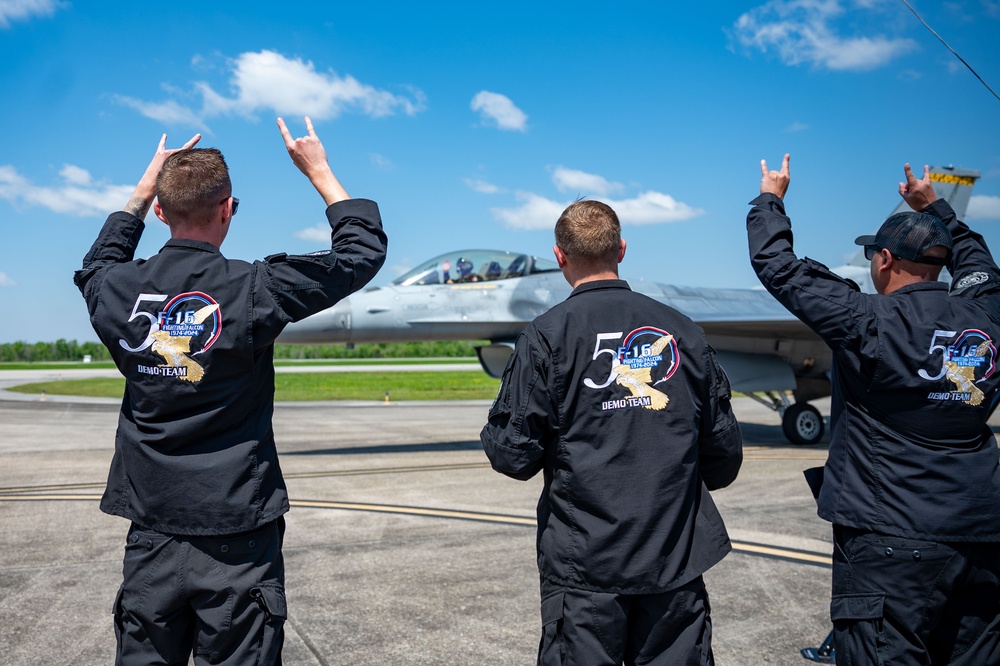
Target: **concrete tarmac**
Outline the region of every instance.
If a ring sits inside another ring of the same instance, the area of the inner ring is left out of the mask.
[[[542,481],[516,482],[492,471],[477,440],[489,403],[467,402],[277,404],[273,425],[292,504],[284,546],[289,610],[284,656],[285,664],[534,664],[540,630],[533,513]],[[128,521],[101,513],[98,507],[113,449],[118,401],[38,401],[0,400],[0,600],[0,642],[3,664],[111,664],[114,646],[111,606],[121,579],[121,558]],[[820,644],[829,630],[830,528],[817,515],[801,470],[824,463],[827,443],[798,448],[784,442],[777,415],[748,399],[737,398],[734,406],[744,427],[746,460],[736,483],[714,494],[734,542],[734,551],[706,575],[713,608],[713,643],[718,664],[805,664],[798,649]]]

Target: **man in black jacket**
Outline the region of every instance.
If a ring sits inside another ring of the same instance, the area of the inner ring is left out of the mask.
[[[274,389],[273,342],[285,325],[331,306],[369,281],[384,262],[386,239],[375,202],[350,198],[332,172],[309,118],[305,118],[308,136],[294,140],[280,117],[277,122],[291,159],[322,195],[331,229],[331,249],[303,256],[279,254],[251,263],[227,259],[218,251],[238,210],[225,161],[217,149],[195,149],[199,134],[178,150],[165,150],[165,135],[124,211],[111,214],[74,278],[87,303],[92,324],[126,380],[112,464],[100,509],[132,521],[125,545],[122,584],[114,605],[118,664],[187,663],[193,649],[196,664],[279,664],[286,611],[281,543],[288,500],[277,457],[271,423]],[[146,260],[133,260],[150,204],[172,234],[158,254]]]
[[[762,283],[777,299],[825,340],[834,353],[831,445],[819,498],[819,515],[833,523],[834,561],[831,611],[838,664],[1000,664],[1000,472],[996,439],[986,423],[1000,396],[996,343],[1000,330],[1000,273],[982,238],[960,221],[946,201],[936,198],[926,166],[923,179],[917,179],[906,164],[899,192],[914,211],[892,215],[874,236],[861,236],[856,242],[864,247],[878,295],[865,294],[815,261],[794,256],[790,220],[785,214],[783,198],[790,182],[788,154],[780,171],[769,171],[762,161],[761,195],[753,200],[747,223],[752,264]],[[936,279],[946,264],[954,279],[951,288]]]
[[[538,562],[541,578],[541,611],[543,627],[538,664],[712,664],[710,607],[702,575],[731,549],[725,526],[708,492],[733,482],[742,463],[742,437],[730,407],[730,386],[700,328],[677,311],[631,290],[617,275],[626,247],[615,212],[602,202],[580,201],[568,207],[557,222],[555,256],[573,290],[569,298],[532,322],[520,335],[480,439],[495,470],[522,481],[542,471],[545,485],[538,504]]]

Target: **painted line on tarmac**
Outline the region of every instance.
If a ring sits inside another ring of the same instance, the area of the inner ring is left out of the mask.
[[[490,463],[486,462],[464,463],[382,468],[371,468],[352,470],[344,470],[320,472],[290,473],[283,474],[284,478],[291,479],[311,478],[337,476],[367,475],[389,473],[401,473],[431,471],[446,471],[490,467]]]
[[[449,471],[467,469],[486,468],[490,467],[490,463],[486,462],[464,463],[380,468],[365,468],[361,469],[295,473],[286,473],[282,476],[287,479],[317,478],[343,476],[388,474],[407,473],[429,471]],[[0,497],[5,495],[74,490],[102,489],[107,485],[103,482],[92,482],[90,483],[64,484],[0,488]]]
[[[828,456],[826,450],[787,452],[790,450],[778,448],[762,446],[744,446],[744,459],[769,460],[825,460]]]
[[[96,495],[54,494],[52,495],[10,495],[0,496],[0,501],[99,501],[103,495]]]
[[[744,460],[810,460],[825,461],[829,457],[825,454],[817,455],[809,455],[805,454],[795,455],[783,455],[779,454],[771,455],[754,455],[744,455]]]
[[[533,526],[537,524],[534,518],[504,514],[407,506],[313,500],[300,500],[290,499],[289,504],[294,507],[357,511],[441,518],[521,526]],[[809,551],[777,547],[756,543],[732,541],[733,551],[779,560],[828,567],[833,565],[829,556]],[[99,501],[102,495],[66,494],[52,494],[50,495],[12,495],[0,496],[0,501]]]
[[[66,484],[39,486],[33,486],[6,488],[0,488],[0,496],[14,494],[18,495],[22,494],[40,492],[50,492],[70,490],[103,489],[107,484],[103,482],[96,482],[92,483]]]
[[[376,468],[368,468],[311,472],[287,473],[283,475],[285,479],[298,479],[366,475],[411,473],[433,471],[452,471],[456,470],[490,468],[490,462],[463,463]],[[73,490],[102,489],[107,485],[103,482],[43,485],[38,486],[0,487],[0,497],[6,495]],[[813,455],[753,455],[744,455],[744,459],[763,460],[824,460],[826,456],[820,453]]]
[[[537,521],[533,518],[503,514],[406,506],[340,502],[317,500],[288,500],[291,506],[314,508],[348,510],[409,515],[428,516],[472,521],[518,525],[534,526]]]
[[[832,567],[832,557],[812,551],[779,547],[750,542],[732,541],[733,550],[777,559],[793,561]]]
[[[461,511],[392,505],[352,503],[311,500],[290,500],[291,506],[315,508],[349,510],[437,517],[523,526],[533,526],[537,524],[534,518],[479,512]],[[832,567],[831,556],[804,550],[792,549],[747,542],[732,541],[733,551],[787,561]]]

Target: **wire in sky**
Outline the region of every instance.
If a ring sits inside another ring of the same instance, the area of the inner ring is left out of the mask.
[[[1000,97],[979,75],[944,39],[924,20],[910,4],[907,0],[901,0],[904,4],[932,34],[940,40],[942,44],[958,58],[973,74],[999,101]]]

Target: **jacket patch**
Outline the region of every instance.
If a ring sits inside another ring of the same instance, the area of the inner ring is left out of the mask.
[[[674,336],[665,330],[645,325],[623,336],[623,332],[597,334],[592,359],[596,361],[606,354],[610,357],[611,364],[609,373],[601,384],[591,377],[584,378],[584,385],[592,389],[604,389],[613,385],[617,394],[627,391],[628,395],[618,395],[601,403],[601,411],[638,407],[655,410],[662,410],[669,404],[669,397],[657,387],[671,378],[679,367],[680,357]]]
[[[933,354],[941,353],[941,370],[934,376],[922,368],[917,372],[922,378],[935,381],[944,379],[954,385],[954,391],[931,391],[926,399],[940,401],[961,401],[973,406],[981,405],[986,395],[977,384],[983,382],[994,374],[996,367],[996,348],[988,334],[978,329],[967,329],[961,332],[938,330],[934,332],[929,350]]]
[[[149,321],[145,339],[134,348],[123,338],[118,343],[128,352],[139,353],[148,349],[160,357],[165,363],[154,365],[137,364],[136,371],[141,374],[159,377],[171,377],[194,383],[200,382],[205,373],[204,367],[192,358],[207,351],[217,340],[221,333],[222,323],[220,306],[212,297],[201,292],[186,292],[173,297],[163,294],[139,294],[128,322],[143,318]]]
[[[981,271],[977,271],[965,276],[954,285],[954,289],[957,290],[964,289],[968,287],[984,283],[989,280],[989,275],[986,273]]]

